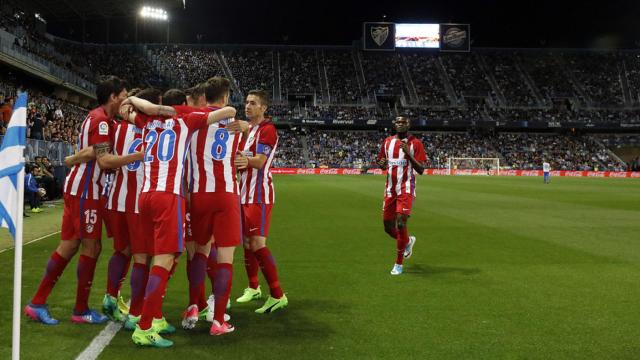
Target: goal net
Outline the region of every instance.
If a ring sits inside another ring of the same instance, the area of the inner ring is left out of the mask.
[[[448,175],[500,175],[500,167],[499,158],[448,158]]]

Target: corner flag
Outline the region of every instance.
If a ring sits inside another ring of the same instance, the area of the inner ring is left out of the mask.
[[[18,182],[19,175],[25,176],[22,172],[24,168],[24,151],[26,140],[26,117],[27,93],[21,93],[17,100],[0,149],[0,218],[1,226],[8,228],[15,241],[16,235],[16,225],[18,221],[22,221],[23,214],[18,212],[18,203],[23,201],[23,197],[19,199],[19,193]]]
[[[0,225],[9,229],[15,244],[14,267],[13,312],[12,351],[12,359],[17,360],[20,356],[20,316],[22,276],[22,230],[24,199],[24,150],[26,142],[27,94],[22,92],[18,97],[0,149]]]

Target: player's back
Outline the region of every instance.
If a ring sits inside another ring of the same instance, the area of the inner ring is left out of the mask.
[[[64,195],[81,196],[82,198],[98,200],[103,188],[105,175],[98,165],[95,159],[85,163],[74,165],[65,180],[64,189]],[[101,106],[90,111],[86,118],[83,120],[78,137],[78,151],[91,147],[96,144],[103,143],[112,143],[111,135],[113,122],[107,115],[105,111]]]
[[[144,178],[142,192],[150,192],[157,191],[174,193],[182,196],[182,181],[184,173],[184,164],[189,144],[192,136],[195,131],[207,125],[207,114],[203,112],[196,112],[190,113],[181,107],[175,107],[178,113],[175,117],[168,117],[140,115],[136,116],[136,126],[143,128],[144,172]]]
[[[189,152],[190,175],[189,179],[191,192],[195,193],[202,192],[225,192],[238,194],[238,187],[236,177],[236,170],[234,159],[240,144],[241,134],[228,132],[225,127],[236,119],[228,119],[208,126],[207,128],[196,131],[193,137]],[[211,111],[219,108],[211,107],[206,110]]]
[[[142,161],[135,161],[120,168],[115,174],[111,184],[107,206],[108,210],[115,210],[123,212],[138,212],[138,194],[140,193],[144,176]],[[113,153],[120,156],[127,155],[142,151],[142,129],[126,121],[119,121],[114,125],[113,148]]]

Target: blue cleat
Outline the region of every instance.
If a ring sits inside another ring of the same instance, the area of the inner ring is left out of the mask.
[[[390,275],[399,275],[403,273],[403,265],[398,264],[394,264],[394,266],[390,273],[392,274]]]
[[[46,325],[56,325],[60,322],[50,316],[47,305],[38,305],[28,304],[24,309],[24,314],[33,320],[40,322]]]
[[[104,323],[108,321],[108,317],[103,315],[96,311],[91,309],[87,309],[84,313],[78,314],[73,314],[70,320],[74,323],[81,324],[100,324]]]

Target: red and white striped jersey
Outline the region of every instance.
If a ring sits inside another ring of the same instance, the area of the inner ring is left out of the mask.
[[[116,210],[120,212],[129,212],[138,213],[138,199],[142,186],[144,174],[144,168],[141,161],[137,161],[128,164],[120,168],[113,176],[113,178],[109,185],[109,190],[107,206],[108,210]],[[142,130],[136,126],[126,121],[120,121],[115,124],[114,129],[113,154],[121,156],[128,155],[133,153],[142,151]]]
[[[230,119],[221,121],[196,132],[193,137],[189,152],[189,166],[188,171],[189,189],[191,193],[212,192],[225,192],[239,194],[238,189],[234,159],[239,147],[241,135],[236,133],[231,134],[224,127],[236,119]],[[209,107],[210,112],[219,108]]]
[[[253,157],[260,153],[268,157],[262,169],[248,168],[241,173],[240,195],[242,204],[273,204],[275,201],[275,195],[272,178],[271,167],[277,147],[278,139],[277,130],[270,120],[266,119],[258,125],[250,127],[250,131],[246,139],[241,140],[240,148],[243,154],[248,157]]]
[[[184,177],[184,165],[192,135],[197,130],[206,128],[208,113],[199,111],[193,112],[191,108],[179,106],[173,106],[179,114],[171,118],[167,118],[138,114],[135,120],[136,126],[143,129],[144,173],[142,192],[167,192],[182,195],[182,184]]]
[[[65,180],[64,189],[64,194],[74,196],[79,196],[85,199],[99,200],[101,194],[104,186],[105,174],[99,167],[95,159],[85,163],[74,165]],[[112,131],[113,120],[107,116],[106,112],[101,106],[90,111],[87,116],[81,124],[79,138],[77,147],[78,151],[91,147],[96,144],[105,143],[113,144],[111,135]]]
[[[378,159],[386,159],[388,163],[385,197],[393,197],[404,194],[410,194],[416,197],[415,190],[416,183],[415,174],[411,162],[406,158],[405,153],[401,150],[400,145],[403,141],[396,136],[390,136],[385,139],[379,152]],[[422,163],[426,162],[426,154],[422,142],[411,134],[405,140],[409,147],[409,151],[418,162]]]

